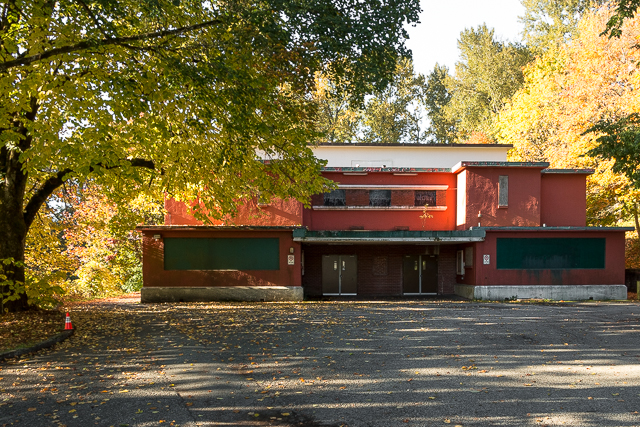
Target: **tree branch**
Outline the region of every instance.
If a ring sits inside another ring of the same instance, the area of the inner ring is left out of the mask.
[[[613,15],[609,19],[604,30],[599,36],[607,36],[610,38],[620,38],[622,34],[622,28],[624,21],[633,18],[640,7],[640,0],[619,0],[613,3],[614,5],[618,3]]]
[[[89,16],[94,23],[95,26],[101,31],[105,38],[106,39],[110,38],[110,37],[102,27],[102,24],[93,13],[86,3],[84,1],[80,0],[76,0],[77,2],[81,4],[81,5],[85,11]],[[117,37],[117,32],[116,35]]]
[[[65,169],[50,177],[45,181],[30,199],[24,210],[24,218],[27,228],[29,228],[36,217],[37,213],[48,198],[58,187],[62,186],[64,182],[63,177],[73,172],[71,169]]]
[[[178,28],[171,30],[165,30],[154,32],[139,34],[134,36],[109,38],[93,41],[84,41],[72,45],[56,48],[34,55],[27,56],[0,63],[0,72],[5,72],[11,68],[30,64],[39,61],[63,54],[71,53],[90,48],[102,47],[112,45],[124,45],[129,42],[152,39],[162,38],[168,36],[176,35],[212,26],[221,23],[221,20],[216,19],[198,24]]]
[[[55,190],[64,184],[64,177],[74,172],[71,168],[67,168],[51,176],[41,184],[39,188],[35,192],[25,207],[23,213],[26,226],[29,228],[36,217],[38,212],[42,206]],[[140,167],[155,170],[154,162],[150,160],[135,158],[128,161],[134,167]],[[99,165],[105,169],[114,169],[119,166],[112,166],[106,167]],[[90,172],[94,171],[95,167],[90,167]]]

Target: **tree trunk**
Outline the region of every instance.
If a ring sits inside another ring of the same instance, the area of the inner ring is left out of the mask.
[[[10,284],[0,281],[0,308],[2,312],[9,311],[19,311],[28,309],[29,307],[24,287],[25,277],[24,256],[26,240],[29,225],[25,219],[24,209],[27,181],[27,176],[23,169],[23,164],[20,159],[20,154],[29,148],[32,138],[20,120],[14,122],[16,132],[24,136],[16,148],[10,148],[6,145],[0,146],[0,263],[8,282],[20,285],[17,289]],[[37,110],[37,99],[31,98],[31,110],[25,117],[32,121]],[[14,262],[7,262],[10,258]]]
[[[3,312],[7,311],[12,312],[25,310],[29,308],[27,300],[27,296],[24,289],[25,278],[24,257],[24,251],[26,235],[25,227],[20,227],[19,224],[21,217],[16,220],[11,217],[7,217],[4,212],[0,212],[0,234],[3,238],[0,241],[0,262],[9,258],[20,264],[16,265],[12,263],[6,264],[2,263],[2,268],[8,280],[23,286],[16,288],[5,284],[0,286],[3,298],[0,301],[0,308]]]
[[[39,210],[53,192],[64,183],[63,179],[71,173],[72,169],[65,169],[54,172],[47,178],[42,180],[36,185],[30,184],[31,188],[27,195],[27,175],[20,157],[24,153],[31,147],[33,137],[24,123],[35,121],[39,106],[37,98],[31,97],[28,109],[15,116],[11,132],[20,135],[15,146],[10,144],[0,145],[0,273],[6,276],[6,281],[0,280],[0,312],[25,310],[30,308],[25,290],[25,249],[27,233]],[[154,163],[148,160],[135,158],[128,160],[132,166],[154,169]],[[0,129],[1,134],[9,129]]]
[[[23,203],[24,187],[18,181],[26,180],[21,171],[17,177],[15,173],[5,177],[5,182],[0,184],[0,263],[8,280],[25,284],[24,254],[27,231],[22,207]],[[0,302],[0,309],[11,312],[24,310],[29,308],[23,286],[17,290],[5,284],[0,287],[4,298]],[[21,264],[17,265],[12,263],[6,264],[2,261],[10,258]],[[19,184],[17,187],[10,184]],[[7,298],[11,300],[2,302]]]
[[[640,236],[640,220],[639,216],[638,207],[637,203],[634,201],[633,203],[634,211],[633,211],[635,223],[636,231],[636,232],[639,238]]]

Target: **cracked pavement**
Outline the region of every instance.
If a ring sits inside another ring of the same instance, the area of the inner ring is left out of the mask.
[[[70,308],[76,332],[70,339],[54,348],[0,363],[0,426],[16,425],[33,426],[154,426],[158,425],[203,426],[382,426],[397,425],[438,426],[446,424],[462,426],[636,426],[640,425],[640,324],[640,305],[630,302],[555,303],[551,304],[487,303],[435,300],[351,301],[322,301],[298,303],[206,303],[140,304],[124,297],[109,302],[81,304]]]

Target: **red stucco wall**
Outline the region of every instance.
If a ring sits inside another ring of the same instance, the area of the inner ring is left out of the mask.
[[[428,211],[433,217],[424,220],[420,218],[423,214],[422,210],[372,209],[359,209],[355,210],[341,209],[305,209],[303,215],[303,224],[311,230],[348,230],[354,227],[366,230],[393,230],[397,227],[412,230],[455,230],[456,200],[456,176],[449,173],[419,173],[415,176],[400,176],[389,173],[373,173],[363,176],[344,175],[340,173],[323,173],[325,177],[341,184],[372,185],[447,185],[449,189],[437,192],[438,205],[444,200],[446,211]],[[357,203],[352,200],[356,191],[349,191],[347,195],[347,205],[368,205],[368,193],[364,192],[364,198]],[[399,205],[402,192],[392,195],[392,205]],[[313,203],[321,204],[322,197],[314,197]],[[410,200],[413,205],[413,195],[404,201]]]
[[[211,220],[211,225],[241,225],[264,226],[293,226],[302,224],[302,218],[303,204],[293,199],[286,200],[278,199],[274,199],[268,204],[259,206],[255,200],[249,200],[239,206],[238,216],[232,218],[230,217],[223,220]],[[198,221],[188,213],[187,206],[184,202],[180,202],[168,197],[165,201],[165,225],[202,225],[202,222]]]
[[[291,230],[277,231],[255,231],[249,230],[227,231],[205,230],[154,230],[143,230],[143,281],[145,287],[188,287],[245,286],[301,286],[300,244],[292,241],[292,234]],[[245,271],[235,270],[164,270],[164,247],[163,240],[153,240],[153,234],[161,234],[163,238],[171,237],[194,238],[279,238],[279,246],[280,266],[279,270],[249,270]],[[290,247],[294,247],[295,265],[288,265],[287,259]]]
[[[474,278],[466,277],[464,283],[478,285],[581,285],[592,284],[596,285],[617,284],[624,284],[625,259],[624,254],[624,231],[594,231],[530,231],[508,232],[487,231],[485,242],[477,242],[474,257],[474,267],[471,271],[467,268],[467,274],[474,273]],[[496,238],[552,238],[578,238],[582,237],[599,238],[606,238],[606,256],[604,269],[530,270],[497,270],[496,265]],[[484,254],[490,255],[490,265],[484,265],[482,259]]]
[[[586,174],[547,173],[543,173],[541,183],[541,200],[540,221],[547,226],[573,226],[584,227],[586,223]]]
[[[451,230],[456,228],[457,191],[461,191],[465,201],[464,223],[457,226],[460,230],[480,226],[539,226],[544,223],[548,226],[584,226],[586,221],[586,182],[584,174],[540,174],[541,168],[467,167],[464,188],[457,189],[456,175],[448,173],[419,173],[415,176],[398,176],[391,173],[373,173],[363,176],[344,175],[336,172],[324,173],[325,177],[342,184],[383,185],[448,185],[448,190],[438,192],[438,205],[444,200],[446,211],[428,211],[434,217],[422,220],[422,211],[389,209],[304,209],[299,201],[275,199],[267,205],[259,206],[255,200],[250,200],[240,207],[238,215],[225,221],[213,220],[212,225],[249,225],[272,226],[304,225],[313,230],[347,230],[354,227],[369,230],[393,230],[397,227],[412,230]],[[203,225],[190,215],[185,204],[168,197],[165,202],[166,214],[165,225]],[[498,178],[501,174],[509,176],[509,207],[498,207]],[[412,191],[392,191],[392,206],[412,204]],[[362,196],[357,202],[358,190],[348,190],[346,204],[351,206],[368,204],[367,191],[361,190]],[[322,204],[322,195],[315,195],[311,205]]]
[[[436,211],[428,211],[434,217],[426,219],[422,228],[422,211],[418,210],[407,211],[391,210],[386,211],[382,210],[324,211],[311,210],[305,218],[304,225],[311,230],[348,230],[354,227],[365,230],[393,230],[397,227],[404,227],[409,230],[453,230],[453,220],[448,213],[455,208],[448,207],[447,211],[442,212]]]
[[[165,225],[202,225],[202,222],[198,221],[188,213],[188,206],[183,202],[177,201],[173,198],[165,198],[164,206],[166,211],[165,216]]]
[[[455,187],[455,176],[450,173],[428,172],[420,172],[413,176],[405,175],[395,175],[390,172],[373,172],[366,175],[345,175],[340,172],[323,172],[322,175],[326,178],[341,184],[356,184],[379,185],[448,185],[451,187]]]
[[[467,171],[466,188],[466,207],[465,224],[457,226],[460,230],[478,226],[478,221],[483,226],[540,226],[540,203],[541,195],[540,172],[542,168],[490,167],[468,167]],[[508,201],[508,207],[498,207],[498,182],[501,175],[509,176]],[[480,212],[482,217],[477,217]]]

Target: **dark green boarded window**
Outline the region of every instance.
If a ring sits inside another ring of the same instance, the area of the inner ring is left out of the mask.
[[[606,239],[602,238],[497,238],[497,269],[605,269],[605,245]]]
[[[279,270],[279,238],[164,238],[164,270]]]

